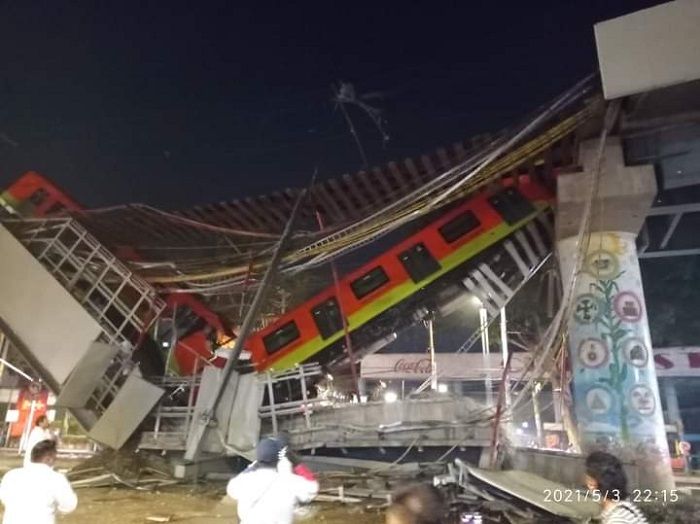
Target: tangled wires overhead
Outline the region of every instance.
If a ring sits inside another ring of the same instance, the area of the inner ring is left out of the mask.
[[[368,167],[368,160],[363,146],[347,109],[346,105],[353,105],[364,111],[369,117],[382,137],[383,144],[386,144],[390,138],[385,129],[386,122],[383,117],[381,110],[366,103],[364,100],[378,97],[379,93],[374,93],[363,95],[358,97],[354,87],[351,83],[340,82],[339,87],[334,88],[334,95],[333,99],[341,110],[348,125],[350,132],[356,143],[365,167]]]

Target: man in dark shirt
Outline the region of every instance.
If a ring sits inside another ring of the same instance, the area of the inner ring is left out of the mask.
[[[586,484],[587,488],[600,494],[600,502],[602,509],[600,519],[603,524],[647,524],[648,522],[641,510],[628,500],[627,478],[620,460],[611,454],[600,451],[590,453],[586,460]]]

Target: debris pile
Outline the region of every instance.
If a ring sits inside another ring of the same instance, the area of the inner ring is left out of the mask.
[[[173,485],[180,482],[172,477],[165,462],[154,455],[122,450],[118,451],[107,449],[70,469],[66,474],[74,488],[84,488],[122,486],[140,490],[151,490],[166,486]]]
[[[566,502],[556,502],[554,496],[547,497],[546,493],[565,492],[567,487],[523,471],[488,471],[472,467],[457,459],[454,464],[434,463],[423,464],[415,463],[388,465],[383,468],[371,467],[361,471],[345,472],[330,472],[323,475],[322,483],[325,487],[317,499],[322,502],[334,502],[363,505],[365,510],[379,510],[389,505],[391,493],[403,486],[419,482],[431,483],[441,488],[446,494],[454,522],[478,524],[497,523],[554,523],[587,521],[599,512],[599,507],[594,501]]]

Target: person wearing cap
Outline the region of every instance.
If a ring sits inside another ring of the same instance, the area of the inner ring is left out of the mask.
[[[302,462],[301,458],[297,453],[293,451],[289,445],[289,436],[285,433],[280,433],[275,439],[281,449],[280,456],[288,459],[291,464],[293,473],[309,480],[314,481],[316,480],[315,476],[311,470]]]
[[[297,504],[311,501],[319,491],[318,481],[308,479],[294,473],[292,465],[286,455],[286,448],[277,440],[270,438],[263,438],[256,448],[256,461],[244,471],[229,481],[226,493],[237,502],[240,524],[292,524],[294,511]]]

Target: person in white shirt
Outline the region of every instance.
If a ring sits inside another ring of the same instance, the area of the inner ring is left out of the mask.
[[[32,428],[25,447],[24,466],[31,464],[31,453],[34,446],[39,442],[46,440],[55,440],[55,437],[49,429],[49,422],[46,416],[43,415],[37,418],[34,428]]]
[[[75,510],[77,506],[77,497],[66,477],[52,469],[57,455],[57,446],[55,440],[45,440],[36,444],[32,450],[31,463],[24,467],[11,470],[5,474],[0,483],[0,500],[5,508],[2,524],[55,524],[55,513],[69,513]]]
[[[277,440],[267,438],[260,441],[256,449],[257,461],[244,471],[229,481],[226,493],[237,502],[240,524],[292,524],[294,511],[297,504],[311,501],[319,491],[318,481],[308,479],[293,473],[291,464]]]

